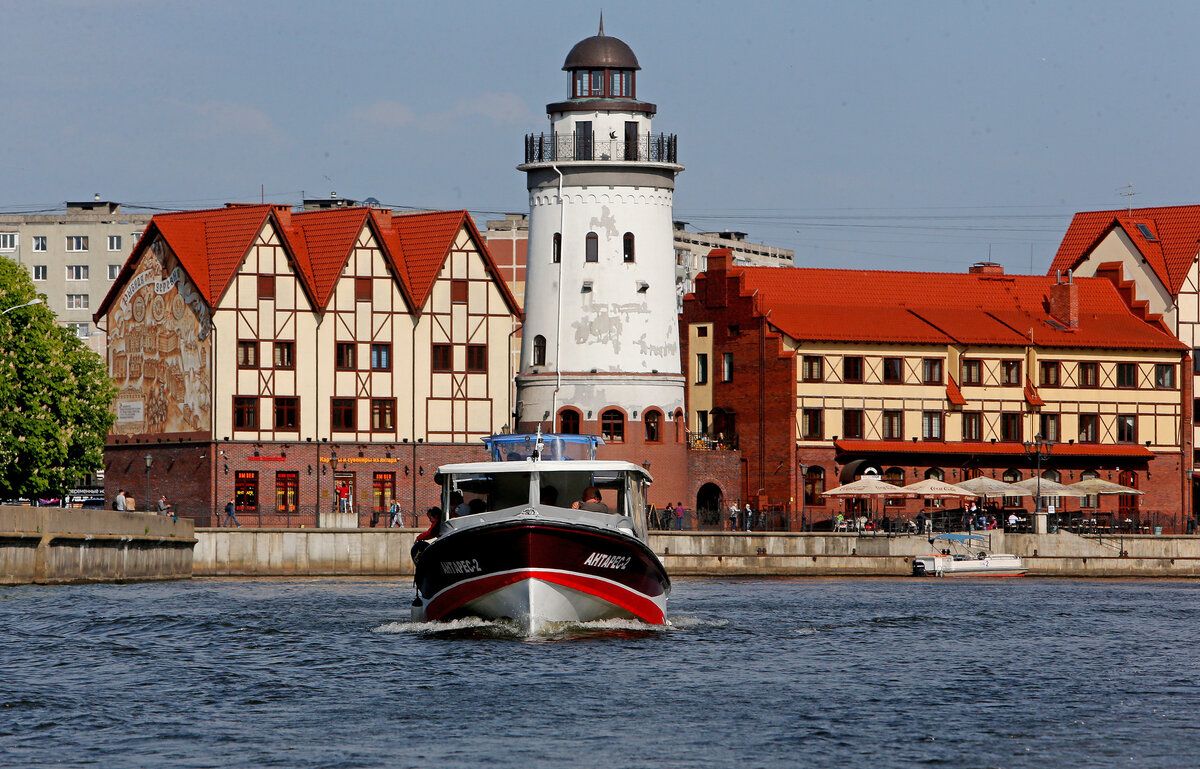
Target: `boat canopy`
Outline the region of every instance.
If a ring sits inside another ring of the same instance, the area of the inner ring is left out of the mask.
[[[954,533],[946,533],[933,537],[930,541],[944,540],[954,542],[965,544],[970,544],[971,541],[977,541],[986,542],[987,538],[983,536]]]
[[[603,437],[592,435],[560,434],[536,434],[509,434],[493,435],[482,439],[488,449],[491,461],[497,462],[512,461],[523,461],[527,459],[538,458],[542,460],[594,460],[597,446],[604,445]]]

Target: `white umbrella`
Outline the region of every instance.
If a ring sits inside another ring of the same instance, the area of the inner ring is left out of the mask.
[[[1067,485],[1071,488],[1082,492],[1086,495],[1109,494],[1120,494],[1143,495],[1143,492],[1133,488],[1098,478],[1093,478]]]
[[[918,497],[955,498],[968,498],[978,496],[977,493],[946,482],[931,478],[903,486],[902,491],[908,496]]]
[[[973,492],[977,495],[985,497],[1008,496],[1013,497],[1032,496],[1034,492],[1015,485],[984,476],[980,476],[955,484],[960,488]]]
[[[1013,484],[1014,485],[1028,490],[1035,495],[1039,494],[1043,497],[1059,496],[1072,497],[1084,497],[1093,492],[1081,491],[1075,488],[1044,478],[1033,477]]]
[[[873,476],[867,476],[848,484],[823,492],[822,496],[847,497],[903,496],[904,492],[901,488],[893,484],[885,482]]]

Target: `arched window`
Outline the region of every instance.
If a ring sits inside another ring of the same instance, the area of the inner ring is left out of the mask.
[[[677,409],[673,416],[673,421],[675,425],[675,443],[682,443],[685,439],[685,427],[683,417],[683,413],[681,409]]]
[[[944,471],[936,467],[934,468],[929,468],[924,474],[924,478],[941,481],[944,480]]]
[[[533,352],[531,365],[545,365],[546,359],[546,341],[545,337],[541,335],[537,335],[534,339],[533,344]]]
[[[1009,469],[1004,472],[1002,476],[1002,480],[1007,483],[1016,483],[1022,479],[1020,471],[1015,469]],[[1006,507],[1017,507],[1021,506],[1021,497],[1003,497],[1003,505]]]
[[[580,430],[580,416],[579,412],[572,409],[565,409],[560,412],[559,423],[559,433],[564,434],[579,434]]]
[[[553,237],[553,242],[552,261],[555,263],[560,263],[561,261],[562,238],[561,233],[555,233]]]
[[[630,263],[635,261],[634,241],[634,235],[630,232],[626,232],[623,237],[623,258],[625,263]]]
[[[825,490],[825,471],[823,467],[812,466],[807,469],[804,479],[804,501],[807,506],[823,506],[825,499],[822,495]]]
[[[606,441],[615,442],[624,442],[624,416],[622,412],[616,409],[609,409],[601,413],[601,435]]]
[[[586,237],[586,241],[585,262],[598,262],[598,234],[590,231]]]
[[[1080,505],[1083,508],[1098,508],[1099,495],[1089,495],[1082,498]],[[1099,478],[1099,474],[1093,470],[1087,470],[1080,473],[1080,481]]]
[[[644,411],[643,419],[645,428],[645,438],[646,442],[661,442],[662,438],[661,427],[661,421],[662,417],[661,413],[656,410]]]
[[[897,486],[901,486],[905,485],[905,474],[903,469],[898,467],[891,467],[883,473],[882,480]],[[900,497],[889,497],[885,499],[885,506],[904,506],[904,498]]]

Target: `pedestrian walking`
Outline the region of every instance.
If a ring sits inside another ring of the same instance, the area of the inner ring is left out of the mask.
[[[231,522],[235,525],[240,528],[241,525],[236,516],[236,506],[234,501],[230,500],[225,507],[225,517],[224,526],[229,526]]]
[[[388,528],[397,527],[403,527],[403,523],[401,509],[397,501],[393,500],[390,507],[390,512],[391,516]]]

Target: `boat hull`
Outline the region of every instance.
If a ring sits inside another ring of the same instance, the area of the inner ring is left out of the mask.
[[[512,619],[531,626],[541,622],[583,622],[606,619],[634,619],[653,624],[663,624],[670,581],[656,555],[641,541],[602,529],[551,521],[508,521],[454,531],[434,542],[419,558],[415,575],[420,596],[413,616],[433,621],[473,615],[487,619]]]
[[[927,556],[915,558],[913,565],[913,576],[964,577],[1009,577],[1024,576],[1028,571],[1019,556],[997,554],[981,559],[965,559],[948,556]]]

